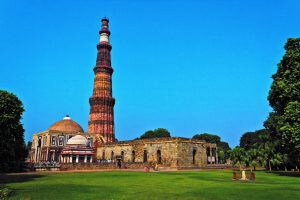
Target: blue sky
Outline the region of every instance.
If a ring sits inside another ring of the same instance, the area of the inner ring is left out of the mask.
[[[0,53],[1,66],[0,77],[0,88],[14,93],[23,101],[26,111],[23,117],[23,123],[26,130],[25,139],[30,140],[33,133],[45,130],[52,124],[68,114],[86,130],[88,121],[89,109],[88,98],[92,95],[93,79],[93,69],[96,59],[96,45],[99,40],[99,31],[102,17],[107,16],[110,20],[112,52],[112,64],[115,70],[113,77],[113,95],[116,99],[115,112],[115,127],[117,139],[134,139],[149,129],[167,128],[173,136],[191,137],[195,134],[205,132],[219,135],[233,147],[239,143],[240,136],[245,132],[261,129],[270,109],[267,99],[268,92],[271,82],[271,76],[276,70],[276,65],[284,54],[283,45],[289,37],[299,37],[300,30],[299,21],[299,1],[229,1],[152,1],[29,1],[1,0],[0,5]]]

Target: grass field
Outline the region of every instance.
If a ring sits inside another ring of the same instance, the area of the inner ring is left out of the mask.
[[[177,199],[183,199],[216,200],[220,199],[225,200],[245,200],[252,199],[250,200],[268,199],[277,200],[300,199],[300,178],[280,176],[273,174],[262,172],[257,172],[257,180],[254,182],[248,182],[232,181],[232,171],[220,171],[178,172],[160,172],[156,173],[130,172],[114,171],[116,172],[87,172],[29,175],[0,176],[0,182],[17,191],[10,199],[25,199],[29,200],[42,199],[60,200],[61,199],[68,200],[79,199],[77,200],[92,199],[166,199],[170,200]]]

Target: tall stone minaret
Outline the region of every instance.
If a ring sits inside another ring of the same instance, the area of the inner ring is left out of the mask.
[[[94,75],[95,73],[94,82],[93,95],[89,98],[90,108],[90,112],[88,126],[88,132],[94,139],[94,145],[97,146],[102,143],[107,143],[115,141],[114,127],[114,112],[113,108],[116,100],[112,96],[112,77],[113,69],[111,66],[111,59],[110,52],[112,48],[109,42],[110,30],[109,32],[108,26],[109,20],[105,18],[102,21],[102,27],[100,31],[100,41],[97,45],[98,54],[97,55],[96,65],[94,68]]]

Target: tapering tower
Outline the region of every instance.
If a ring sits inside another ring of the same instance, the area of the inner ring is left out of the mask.
[[[112,48],[109,42],[110,30],[109,32],[108,26],[109,20],[105,18],[102,21],[102,27],[100,31],[100,41],[97,45],[98,54],[97,55],[96,65],[94,68],[94,82],[93,95],[89,98],[90,108],[90,112],[88,126],[88,133],[93,136],[95,146],[97,146],[101,143],[107,143],[115,141],[114,128],[114,109],[115,100],[112,96],[112,77],[113,69],[111,66],[111,57],[110,52]]]

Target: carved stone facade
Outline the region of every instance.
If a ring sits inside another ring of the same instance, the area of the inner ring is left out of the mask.
[[[97,148],[97,156],[96,156],[98,160],[106,160],[114,162],[133,163],[155,164],[159,164],[162,166],[176,168],[191,168],[204,167],[208,164],[208,160],[213,160],[214,165],[217,161],[216,148],[217,148],[216,144],[207,143],[203,141],[194,139],[180,138],[157,138],[155,139],[149,139],[135,140],[124,142],[113,143],[107,144],[102,145]]]

